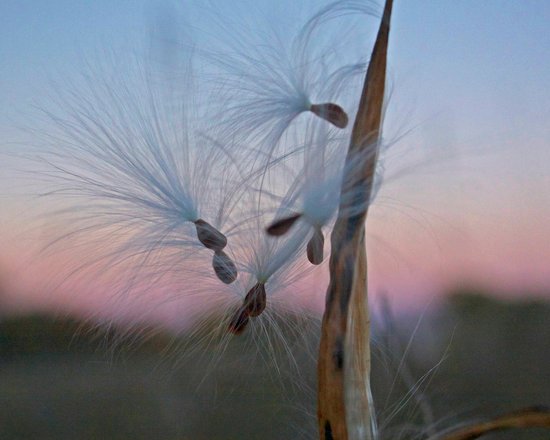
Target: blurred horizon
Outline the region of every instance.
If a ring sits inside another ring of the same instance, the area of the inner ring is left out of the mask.
[[[225,440],[246,438],[267,440],[284,438],[309,439],[315,437],[315,354],[318,342],[318,324],[296,317],[284,317],[261,336],[270,339],[270,344],[261,343],[250,331],[229,341],[204,338],[207,334],[218,331],[215,318],[197,333],[195,329],[175,335],[154,331],[127,334],[125,329],[109,326],[102,327],[72,319],[52,319],[39,314],[27,317],[0,319],[0,364],[3,379],[0,383],[0,438],[8,440],[39,437],[44,440],[95,439],[162,439]],[[528,407],[550,405],[550,383],[547,378],[550,305],[546,302],[502,301],[487,297],[483,292],[465,290],[448,297],[435,313],[404,320],[386,310],[373,320],[373,390],[382,440],[401,438],[418,438],[453,427]],[[500,440],[546,439],[549,431],[542,429],[504,431],[495,436]]]

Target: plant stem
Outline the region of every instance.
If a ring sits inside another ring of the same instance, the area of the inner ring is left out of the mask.
[[[550,411],[546,408],[529,408],[524,410],[504,415],[485,422],[475,424],[458,429],[450,433],[442,435],[435,435],[427,440],[471,440],[476,439],[484,435],[498,431],[515,428],[550,428]]]
[[[373,416],[370,401],[369,383],[370,367],[370,350],[369,346],[370,328],[367,293],[367,263],[365,241],[365,223],[376,165],[378,144],[382,120],[386,71],[386,63],[392,5],[393,0],[386,0],[382,19],[367,72],[348,152],[347,162],[352,161],[357,152],[371,149],[372,153],[362,173],[344,180],[342,194],[356,194],[358,206],[365,206],[364,210],[350,214],[350,210],[341,205],[331,238],[330,281],[326,296],[326,306],[322,322],[318,369],[318,421],[321,440],[340,440],[357,439],[364,440],[373,438]]]

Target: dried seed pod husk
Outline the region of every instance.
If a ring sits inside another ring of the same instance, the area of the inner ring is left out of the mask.
[[[227,244],[227,239],[224,234],[208,223],[201,219],[199,219],[194,222],[196,227],[197,236],[200,242],[207,248],[211,249],[215,251],[222,250]]]
[[[265,310],[267,301],[265,286],[263,283],[256,283],[248,292],[244,300],[244,305],[250,317],[257,317]]]
[[[275,221],[268,227],[266,229],[267,234],[273,236],[281,236],[287,233],[294,224],[303,214],[294,214],[294,215]]]
[[[349,118],[345,111],[341,107],[336,104],[332,103],[324,103],[320,104],[312,104],[309,109],[313,113],[323,119],[327,121],[337,127],[343,129],[348,125]]]
[[[234,282],[238,274],[237,269],[234,263],[230,257],[224,252],[220,250],[216,250],[212,261],[212,265],[215,272],[217,276],[220,280],[226,284],[230,284]]]
[[[249,315],[247,309],[241,306],[235,313],[228,326],[228,331],[235,335],[240,335],[245,329],[248,324],[249,320]]]
[[[307,255],[308,259],[312,264],[317,265],[321,264],[323,260],[324,236],[322,230],[319,228],[315,228],[313,235],[309,241],[307,245]]]

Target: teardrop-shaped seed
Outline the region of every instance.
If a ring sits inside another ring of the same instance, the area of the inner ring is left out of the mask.
[[[215,272],[217,276],[220,280],[226,284],[230,284],[236,280],[237,276],[237,269],[234,263],[230,257],[224,252],[218,249],[213,256],[212,265]]]
[[[244,300],[244,305],[250,317],[257,317],[265,310],[267,301],[266,294],[265,285],[262,283],[256,283],[248,292]]]
[[[202,219],[199,219],[194,222],[196,227],[197,236],[200,242],[207,248],[214,250],[214,251],[221,250],[226,246],[227,242],[226,236],[214,227]]]
[[[280,236],[285,234],[302,215],[303,214],[297,214],[290,216],[273,222],[270,226],[266,228],[266,232],[270,235],[275,236]]]
[[[235,313],[228,326],[228,331],[235,335],[240,335],[245,329],[248,324],[249,320],[249,316],[248,312],[245,307],[240,307]]]
[[[323,260],[324,236],[320,228],[315,228],[313,235],[309,241],[307,245],[307,255],[308,259],[312,264],[317,265],[321,264]]]
[[[337,127],[342,129],[346,127],[348,123],[348,117],[345,111],[339,106],[333,103],[324,103],[322,104],[312,104],[309,110],[316,115],[332,124]]]

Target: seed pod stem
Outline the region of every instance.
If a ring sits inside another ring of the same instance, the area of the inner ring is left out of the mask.
[[[367,264],[365,238],[365,223],[376,165],[377,154],[375,153],[358,176],[346,184],[342,191],[353,191],[359,204],[366,207],[350,216],[346,209],[340,210],[331,234],[330,281],[326,296],[326,306],[321,327],[321,336],[318,363],[318,402],[317,411],[320,440],[370,440],[376,438],[376,423],[370,390],[370,321],[368,317],[367,276]],[[354,153],[372,148],[378,148],[378,141],[381,133],[391,12],[394,0],[385,0],[384,11],[368,67],[348,151],[347,161],[353,160]]]

